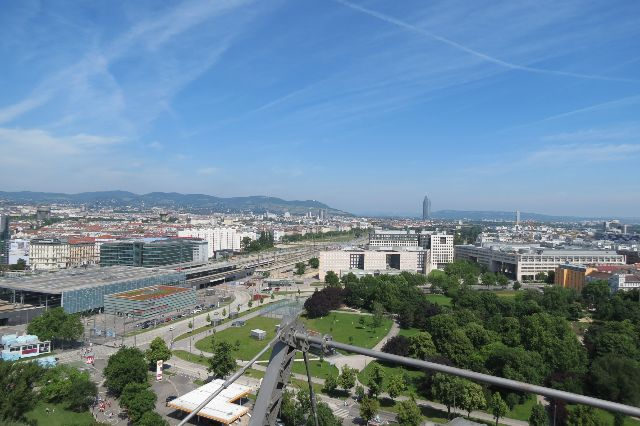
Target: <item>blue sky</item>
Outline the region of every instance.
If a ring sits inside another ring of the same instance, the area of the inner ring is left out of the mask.
[[[0,16],[0,143],[2,189],[71,192],[120,189],[137,192],[170,191],[227,196],[269,194],[288,199],[316,199],[351,212],[419,214],[424,193],[431,195],[433,209],[520,210],[554,214],[640,216],[640,3],[636,1],[466,1],[378,1],[362,0],[126,2],[106,1],[26,1],[4,2]]]

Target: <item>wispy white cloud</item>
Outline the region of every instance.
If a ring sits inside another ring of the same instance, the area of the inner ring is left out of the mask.
[[[58,119],[54,121],[53,126],[62,129],[73,123],[109,122],[112,127],[115,123],[124,131],[131,132],[141,125],[152,120],[161,112],[170,110],[169,103],[175,94],[210,68],[229,47],[229,41],[242,30],[243,24],[253,16],[250,12],[237,19],[224,21],[223,16],[249,4],[253,0],[225,0],[213,2],[188,1],[164,10],[136,23],[130,28],[102,46],[89,45],[85,54],[73,64],[56,72],[39,83],[24,99],[0,109],[0,123],[8,123],[31,111],[48,103],[56,103],[59,108]],[[196,29],[213,19],[218,19],[214,30],[207,29],[206,37],[191,39],[183,37],[180,43],[173,43],[175,39]],[[193,55],[188,44],[206,42],[208,49],[203,54]],[[123,60],[127,61],[128,73],[116,76],[111,69]]]
[[[373,10],[344,0],[333,0],[352,9],[412,32],[422,35],[442,43],[485,61],[498,65],[507,69],[543,74],[598,80],[617,81],[638,82],[638,80],[585,74],[539,68],[525,65],[518,64],[500,59],[464,45],[437,34],[388,15]]]
[[[637,158],[640,154],[640,144],[562,144],[543,147],[535,150],[528,154],[525,160],[527,163],[539,165],[542,164],[558,164],[571,163],[578,164],[595,163],[628,160],[633,158]]]

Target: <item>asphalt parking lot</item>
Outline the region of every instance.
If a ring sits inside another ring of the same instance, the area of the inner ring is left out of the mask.
[[[166,399],[170,396],[180,396],[198,387],[199,386],[193,383],[194,378],[180,373],[171,373],[170,368],[165,370],[162,381],[154,381],[151,387],[157,396],[156,411],[160,414],[172,425],[177,425],[186,414],[182,412],[174,410],[166,406]],[[194,421],[190,424],[204,424],[206,423]]]

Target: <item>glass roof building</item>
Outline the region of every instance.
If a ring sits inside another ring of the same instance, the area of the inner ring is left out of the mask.
[[[98,267],[78,268],[50,273],[23,276],[18,278],[0,278],[0,300],[19,306],[42,307],[46,308],[62,306],[67,313],[78,313],[103,308],[105,295],[113,294],[158,285],[186,287],[185,273],[171,270],[121,266],[110,267]]]

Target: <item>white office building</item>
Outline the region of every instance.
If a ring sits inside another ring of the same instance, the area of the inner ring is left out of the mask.
[[[214,257],[216,251],[227,250],[239,251],[241,248],[241,236],[236,229],[227,227],[219,227],[215,228],[194,228],[178,231],[178,237],[186,237],[199,238],[208,242],[208,258]]]
[[[319,255],[319,279],[324,280],[325,276],[328,271],[333,271],[339,276],[345,275],[349,273],[353,273],[358,276],[367,275],[375,275],[399,273],[403,271],[407,271],[413,273],[425,273],[425,261],[427,252],[419,247],[414,248],[406,248],[402,250],[381,249],[375,250],[365,250],[353,249],[321,251]]]
[[[443,270],[447,264],[452,263],[454,259],[454,236],[441,233],[437,233],[429,236],[429,243],[427,248],[427,261],[425,271],[427,274],[435,269]]]
[[[599,250],[582,250],[564,249],[560,250],[528,245],[517,245],[488,243],[483,245],[459,245],[454,247],[454,256],[456,260],[460,259],[483,264],[490,272],[501,272],[514,277],[517,280],[534,279],[536,274],[542,272],[547,273],[555,270],[559,265],[567,263],[587,265],[625,265],[625,255],[618,255],[615,251]]]
[[[613,293],[620,291],[628,291],[640,288],[640,275],[634,274],[614,273],[609,279],[609,285]]]

